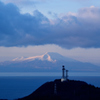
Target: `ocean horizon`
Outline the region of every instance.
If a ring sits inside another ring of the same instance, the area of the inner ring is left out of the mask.
[[[43,84],[46,82],[54,81],[55,79],[59,79],[61,78],[61,74],[60,76],[48,76],[44,75],[46,76],[0,76],[0,99],[6,99],[11,100],[21,98],[27,96],[33,92]],[[95,86],[96,87],[100,87],[100,76],[69,76],[68,79],[73,80],[78,80],[83,81],[87,83]]]
[[[3,73],[1,74],[0,75],[0,99],[6,99],[11,100],[21,98],[27,96],[33,92],[43,84],[46,82],[54,81],[56,79],[60,79],[62,74],[60,73],[58,74],[57,72],[56,74],[52,73],[51,74],[53,75],[49,75],[50,73],[46,75],[46,72],[45,74],[41,73],[42,74],[38,73],[40,74],[37,73],[37,76],[31,73],[32,74],[26,73],[28,74],[22,73],[24,74],[15,74],[15,76],[10,76],[12,75],[10,72],[8,76],[7,72],[4,76],[3,74],[5,74]],[[84,76],[81,72],[81,75],[73,73],[74,74],[69,73],[69,75],[68,79],[73,80],[77,80],[84,81],[89,84],[94,85],[96,87],[100,87],[100,78],[99,74],[95,74],[95,76],[92,75],[92,74],[93,73],[89,74],[93,76],[90,76],[87,74],[83,73],[85,74]],[[43,76],[38,76],[41,75]],[[88,75],[89,76],[85,76],[87,75]],[[71,76],[72,75],[74,76]]]
[[[0,72],[0,76],[62,76],[62,72]],[[100,72],[68,72],[68,76],[100,76]]]

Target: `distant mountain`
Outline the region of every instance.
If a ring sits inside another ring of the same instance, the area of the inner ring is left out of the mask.
[[[22,57],[13,59],[12,61],[32,61],[37,59],[40,60],[44,61],[45,60],[52,62],[61,61],[59,60],[68,61],[72,61],[72,62],[76,60],[69,58],[68,58],[61,55],[57,53],[51,52],[50,52],[43,54],[44,55],[30,57],[26,58]]]
[[[65,65],[68,70],[71,71],[100,71],[100,68],[97,66],[89,63],[85,63],[77,61],[73,59],[66,57],[63,56],[57,53],[52,52],[46,53],[42,55],[25,58],[24,57],[18,58],[16,58],[11,61],[8,61],[0,63],[0,72],[57,72],[61,71],[62,67],[62,65]]]

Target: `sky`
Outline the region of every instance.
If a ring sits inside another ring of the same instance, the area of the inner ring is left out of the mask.
[[[11,60],[14,58],[23,56],[26,57],[34,56],[43,54],[47,52],[56,52],[68,57],[84,62],[89,62],[95,64],[100,65],[100,1],[98,0],[0,0],[0,61],[4,61]]]

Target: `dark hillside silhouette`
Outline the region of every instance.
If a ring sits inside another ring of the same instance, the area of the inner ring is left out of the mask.
[[[60,82],[62,81],[60,79],[50,82],[48,82],[44,84],[31,94],[30,95],[20,99],[18,100],[100,100],[100,88],[96,87],[92,86],[94,85],[89,85],[85,82],[82,81],[68,80],[64,82]],[[54,89],[55,87],[55,83],[56,85],[56,94]]]
[[[85,82],[81,81],[69,80],[68,77],[68,69],[67,71],[63,65],[62,67],[62,77],[63,78],[59,79],[54,80],[56,81],[48,82],[44,84],[31,94],[30,95],[20,99],[18,100],[100,100],[100,88],[94,87],[93,85],[89,85]],[[66,76],[65,74],[66,71]]]

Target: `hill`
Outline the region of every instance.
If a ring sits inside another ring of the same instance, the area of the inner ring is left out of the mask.
[[[91,85],[89,85],[85,82],[81,81],[69,80],[65,82],[61,82],[60,79],[50,82],[48,82],[39,87],[38,89],[28,96],[27,96],[23,98],[17,99],[20,100],[100,100],[100,88],[95,87]]]

